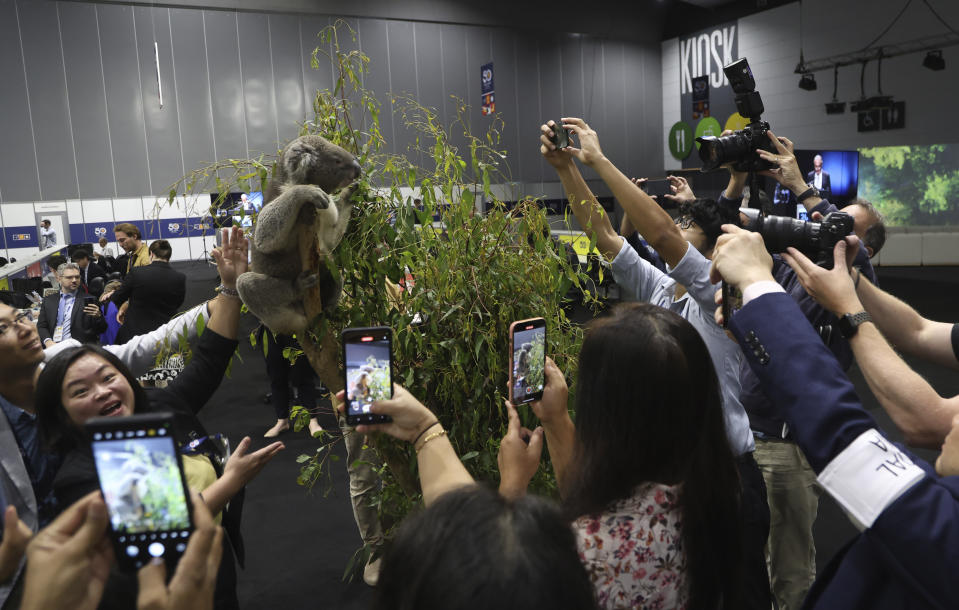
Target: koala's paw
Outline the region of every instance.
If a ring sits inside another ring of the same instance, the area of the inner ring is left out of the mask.
[[[299,291],[305,291],[317,285],[319,281],[319,277],[315,272],[307,270],[300,273],[296,280],[296,284]]]

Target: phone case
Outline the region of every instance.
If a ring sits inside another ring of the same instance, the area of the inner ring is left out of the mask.
[[[348,426],[355,426],[359,424],[370,424],[383,423],[391,421],[390,416],[373,414],[358,414],[352,413],[350,404],[353,399],[350,394],[353,390],[350,378],[350,369],[348,365],[347,352],[348,344],[363,343],[363,337],[385,337],[388,342],[389,349],[388,356],[388,398],[392,398],[393,394],[392,389],[393,378],[392,361],[392,329],[388,327],[359,327],[343,329],[341,336],[343,348],[345,402],[346,400],[346,418]],[[364,386],[363,391],[369,391],[369,384]],[[371,377],[376,371],[369,371]]]
[[[515,336],[517,329],[532,325],[533,328],[543,328],[545,336],[545,319],[541,318],[534,318],[516,321],[511,324],[509,330],[509,373],[508,390],[507,394],[510,400],[514,405],[519,404],[526,404],[542,398],[542,390],[517,398],[514,394],[514,376],[515,364],[514,360],[516,351],[515,347]],[[546,344],[544,335],[543,348],[543,359],[542,363],[543,371],[543,375],[545,375],[545,364]]]

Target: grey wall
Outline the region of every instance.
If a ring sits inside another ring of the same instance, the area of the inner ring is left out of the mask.
[[[330,66],[313,71],[309,63],[317,33],[334,18],[326,16],[52,1],[0,0],[0,131],[6,138],[0,170],[0,203],[159,195],[188,170],[213,159],[271,153],[295,135],[309,112],[313,91],[333,85]],[[583,115],[600,134],[608,156],[635,174],[653,174],[663,168],[660,46],[655,33],[643,33],[645,42],[620,41],[581,35],[392,19],[359,18],[350,20],[358,35],[358,47],[372,58],[367,84],[385,104],[381,127],[395,152],[405,153],[412,138],[388,112],[388,92],[412,92],[424,104],[436,107],[447,123],[456,115],[451,95],[463,97],[474,107],[469,118],[474,132],[484,130],[490,120],[479,113],[479,66],[494,61],[497,109],[505,121],[502,141],[515,182],[556,182],[537,154],[537,127],[544,118]],[[159,108],[153,42],[158,42],[164,106]]]

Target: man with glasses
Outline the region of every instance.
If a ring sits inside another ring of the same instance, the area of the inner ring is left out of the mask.
[[[722,233],[721,226],[725,223],[738,224],[738,207],[722,205],[711,199],[695,199],[680,203],[680,216],[674,221],[667,212],[611,163],[602,152],[596,132],[580,119],[563,119],[562,127],[552,122],[541,126],[541,153],[557,172],[566,192],[571,208],[579,223],[591,237],[595,236],[598,249],[610,263],[614,277],[626,299],[645,301],[673,311],[690,322],[703,339],[710,353],[720,383],[728,440],[735,456],[743,486],[742,503],[742,544],[744,564],[744,607],[768,609],[771,605],[765,550],[769,526],[769,513],[762,474],[752,455],[755,447],[747,416],[739,399],[740,387],[739,371],[742,353],[713,319],[715,288],[709,278],[710,260],[716,240]],[[574,158],[592,168],[611,190],[635,228],[666,263],[668,272],[664,273],[642,258],[615,230],[574,163]],[[566,128],[578,139],[579,147],[557,149],[550,137],[561,128]]]
[[[44,298],[42,303],[37,326],[44,347],[49,347],[66,339],[74,338],[81,342],[97,342],[100,334],[106,331],[107,325],[95,300],[84,292],[79,290],[82,283],[80,269],[76,263],[64,263],[58,267],[57,274],[61,292]]]

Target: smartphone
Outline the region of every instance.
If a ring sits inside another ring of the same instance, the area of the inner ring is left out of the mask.
[[[546,324],[543,317],[513,322],[509,328],[510,344],[510,400],[514,405],[529,403],[541,399],[545,385],[546,329]]]
[[[171,567],[186,550],[188,539],[194,528],[192,506],[180,456],[174,436],[172,414],[151,414],[125,417],[100,417],[88,421],[85,426],[91,444],[101,490],[108,510],[112,540],[119,565],[126,570],[136,570],[154,558],[163,558]]]
[[[644,183],[642,188],[648,195],[657,197],[657,200],[662,204],[665,200],[665,195],[670,193],[670,183],[667,177],[662,179],[652,179],[648,180]]]
[[[554,121],[555,126],[551,127],[554,135],[550,140],[557,149],[564,149],[570,146],[569,130],[563,127],[562,121]]]
[[[731,317],[735,312],[742,308],[742,293],[737,287],[729,285],[726,281],[722,281],[722,304],[723,326],[724,329],[728,328]]]
[[[369,412],[373,401],[389,399],[393,397],[392,366],[392,330],[388,327],[372,327],[370,328],[350,328],[343,330],[342,336],[345,376],[346,404],[346,417],[348,425],[390,422],[390,417],[383,415],[377,415]]]

